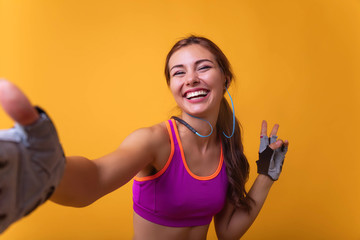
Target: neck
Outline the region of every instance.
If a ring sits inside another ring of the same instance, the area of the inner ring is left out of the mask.
[[[195,134],[185,126],[182,124],[176,124],[178,125],[179,133],[183,139],[189,139],[186,141],[190,141],[197,145],[201,148],[205,147],[205,149],[212,143],[217,140],[217,133],[216,129],[217,117],[215,114],[213,117],[206,117],[198,118],[194,116],[191,116],[185,113],[182,113],[180,117],[183,120],[193,128],[197,131],[196,132],[203,136],[206,136],[210,134],[210,136],[206,137],[201,137],[196,134]],[[211,135],[211,125],[213,129],[212,134]]]

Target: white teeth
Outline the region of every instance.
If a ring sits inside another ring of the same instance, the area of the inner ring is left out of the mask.
[[[186,98],[188,99],[196,97],[206,96],[207,95],[207,91],[203,90],[198,90],[200,91],[190,92],[186,94]]]

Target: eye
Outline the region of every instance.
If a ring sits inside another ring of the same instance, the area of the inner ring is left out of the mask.
[[[181,75],[186,73],[183,71],[176,71],[175,74],[174,72],[172,76],[176,76]]]
[[[206,65],[199,67],[199,69],[197,70],[201,71],[205,71],[211,68],[211,66],[207,65]]]

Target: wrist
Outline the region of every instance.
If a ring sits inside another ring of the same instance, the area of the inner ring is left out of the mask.
[[[258,181],[265,185],[266,186],[267,186],[271,187],[274,182],[274,181],[270,176],[263,174],[259,174],[257,177],[257,181]]]

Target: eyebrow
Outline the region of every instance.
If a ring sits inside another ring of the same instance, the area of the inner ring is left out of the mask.
[[[209,62],[213,64],[214,64],[211,60],[207,59],[202,59],[198,60],[194,63],[197,65],[203,62]],[[182,64],[178,64],[180,65],[176,65],[172,67],[169,71],[169,72],[173,69],[179,67],[184,67],[184,65]]]

